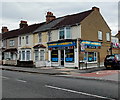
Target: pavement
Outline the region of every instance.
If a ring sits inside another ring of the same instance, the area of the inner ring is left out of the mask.
[[[120,70],[106,70],[105,67],[92,68],[88,69],[84,69],[78,70],[80,69],[75,69],[60,67],[59,68],[53,67],[49,67],[33,68],[18,67],[12,66],[2,66],[1,64],[0,69],[5,70],[13,71],[24,72],[31,73],[42,74],[53,75],[59,77],[73,78],[77,78],[78,80],[78,78],[82,79],[80,78],[84,79],[95,80],[106,81],[115,82],[119,83],[120,81],[119,77],[118,77],[120,74]]]

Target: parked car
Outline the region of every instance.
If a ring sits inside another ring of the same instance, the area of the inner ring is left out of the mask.
[[[106,68],[107,69],[112,69],[110,68],[115,69],[120,69],[120,54],[115,54],[111,55],[108,55],[106,56],[104,61],[104,65]]]

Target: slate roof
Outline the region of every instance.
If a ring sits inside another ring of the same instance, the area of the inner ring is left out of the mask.
[[[61,22],[54,26],[54,28],[57,28],[67,26],[72,26],[77,24],[81,24],[79,23],[88,16],[93,10],[90,10],[80,13],[69,15],[68,15],[63,18],[65,19],[61,21]]]
[[[46,23],[34,31],[34,33],[39,32],[41,32],[49,30],[53,28],[53,27],[64,19],[64,17],[59,17],[61,18],[53,19],[55,20],[48,22],[50,23]]]
[[[50,22],[45,24],[44,25],[40,27],[36,30],[33,32],[41,32],[46,31],[50,29],[54,29],[66,26],[70,26],[78,24],[80,24],[80,22],[90,14],[93,10],[90,10],[80,13],[69,15],[57,18]]]
[[[2,34],[2,39],[5,39],[19,36],[20,35],[33,32],[33,31],[45,23],[43,22],[44,23],[35,24],[27,26],[23,28],[18,29],[9,31]]]

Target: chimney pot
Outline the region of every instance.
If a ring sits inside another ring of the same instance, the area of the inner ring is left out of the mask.
[[[19,26],[21,27],[19,28],[24,28],[24,27],[28,26],[27,21],[25,21],[21,20]]]
[[[47,12],[46,19],[46,23],[47,23],[55,19],[56,18],[53,14],[52,12]]]
[[[3,26],[1,32],[2,30],[2,33],[8,32],[9,31],[7,27],[5,26]]]

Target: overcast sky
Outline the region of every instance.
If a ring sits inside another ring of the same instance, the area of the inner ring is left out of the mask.
[[[35,23],[39,23],[45,21],[45,16],[47,11],[49,11],[53,12],[56,17],[59,17],[76,13],[82,12],[88,10],[89,10],[94,6],[99,7],[100,9],[100,11],[103,17],[111,29],[112,30],[112,34],[115,35],[118,31],[118,3],[116,2],[82,2],[1,2],[2,8],[2,16],[1,14],[0,19],[2,22],[0,21],[1,29],[3,25],[4,26],[7,26],[9,30],[13,30],[19,28],[19,24],[21,20],[25,20],[28,21],[29,26],[30,25]]]

